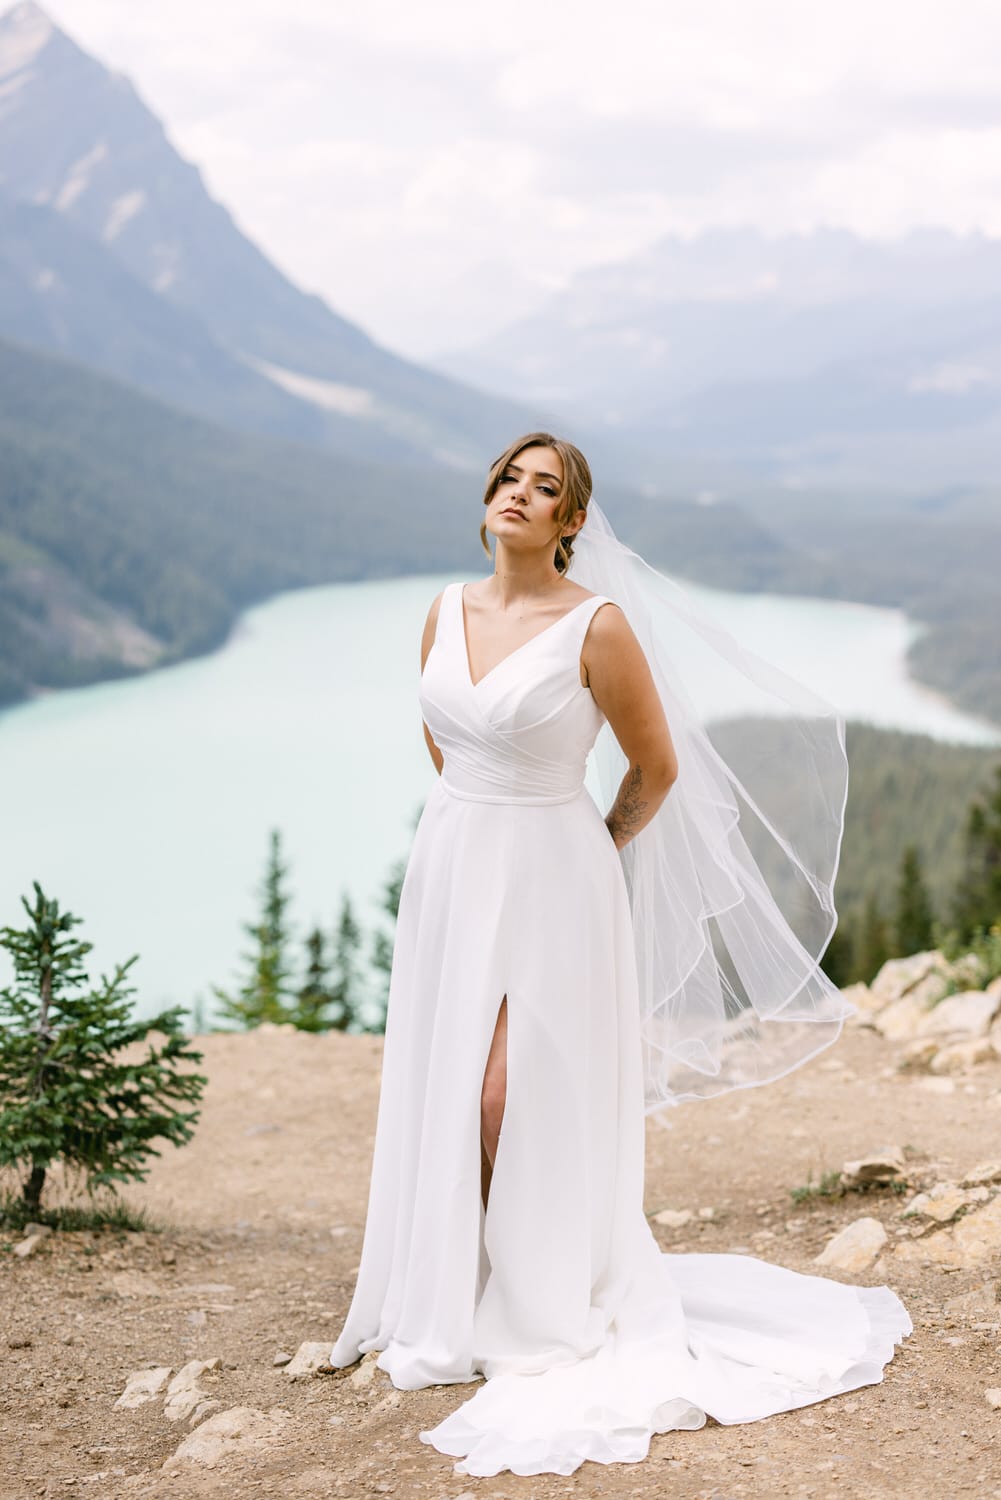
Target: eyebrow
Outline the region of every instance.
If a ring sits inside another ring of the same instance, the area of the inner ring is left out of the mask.
[[[559,479],[554,475],[545,471],[535,471],[539,477],[547,478],[552,480],[559,485]],[[508,463],[505,469],[511,469],[521,473],[521,467],[513,463]]]

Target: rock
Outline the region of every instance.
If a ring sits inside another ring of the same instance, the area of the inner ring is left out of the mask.
[[[848,1003],[856,1007],[856,1011],[847,1018],[848,1024],[856,1026],[872,1026],[875,1013],[880,1009],[883,1002],[876,997],[869,986],[862,981],[841,988],[841,994]]]
[[[940,1042],[934,1038],[919,1038],[909,1041],[903,1051],[899,1065],[901,1071],[926,1067],[937,1055],[940,1049]]]
[[[13,1246],[13,1254],[21,1258],[26,1258],[34,1253],[45,1240],[46,1235],[41,1233],[35,1233]]]
[[[660,1225],[672,1228],[681,1228],[691,1222],[694,1216],[691,1210],[678,1210],[664,1209],[657,1213],[653,1217],[654,1222]]]
[[[985,987],[986,992],[995,995],[1001,996],[1001,975],[998,975],[989,982]]]
[[[231,1456],[244,1456],[276,1447],[287,1440],[291,1414],[285,1408],[274,1408],[267,1412],[244,1406],[231,1408],[214,1414],[184,1439],[175,1452],[161,1466],[167,1473],[180,1469],[187,1463],[213,1468],[221,1461]]]
[[[990,1388],[985,1390],[984,1395],[989,1406],[996,1410],[1001,1409],[1001,1388]]]
[[[124,1270],[114,1274],[110,1281],[110,1288],[120,1297],[134,1297],[138,1298],[159,1297],[163,1294],[160,1285],[151,1277],[141,1272],[132,1270]]]
[[[171,1367],[155,1367],[134,1372],[127,1377],[125,1388],[114,1404],[115,1408],[134,1409],[146,1403],[163,1390],[172,1373]]]
[[[1001,1195],[980,1208],[969,1212],[952,1227],[933,1234],[922,1239],[903,1241],[895,1246],[895,1256],[907,1260],[927,1260],[936,1263],[959,1268],[978,1265],[996,1257],[1001,1249]]]
[[[357,1389],[364,1389],[371,1385],[380,1372],[377,1363],[379,1351],[372,1350],[364,1355],[357,1369],[353,1371],[349,1377],[350,1384]]]
[[[333,1374],[333,1367],[330,1363],[330,1356],[333,1346],[330,1340],[322,1342],[304,1342],[300,1344],[294,1356],[285,1366],[285,1373],[291,1380],[305,1378],[318,1373]]]
[[[895,1041],[909,1040],[917,1035],[920,1025],[927,1015],[933,1002],[916,995],[909,995],[892,1002],[876,1015],[873,1024],[876,1030],[887,1039]]]
[[[948,962],[939,950],[927,950],[905,957],[886,960],[869,986],[876,1004],[882,1006],[898,1000],[930,974],[939,973],[946,981],[950,978]]]
[[[991,1184],[1001,1182],[1001,1159],[977,1164],[966,1173],[961,1180],[961,1186],[974,1186],[982,1184]]]
[[[952,1042],[937,1050],[930,1062],[930,1069],[933,1074],[959,1073],[964,1072],[978,1064],[996,1059],[997,1054],[989,1037],[984,1037]]]
[[[273,1359],[273,1367],[283,1367],[289,1364],[294,1356],[284,1351],[277,1351]]]
[[[975,1203],[987,1201],[990,1195],[986,1188],[980,1187],[966,1190],[951,1182],[940,1182],[927,1192],[919,1193],[903,1210],[903,1217],[924,1217],[941,1224],[951,1221],[961,1212]]]
[[[883,1147],[860,1160],[845,1162],[842,1168],[842,1185],[849,1190],[904,1180],[905,1164],[901,1148],[893,1145]]]
[[[848,1225],[835,1235],[825,1248],[815,1259],[815,1264],[851,1272],[858,1272],[869,1268],[887,1242],[888,1236],[882,1224],[873,1217],[863,1217]]]
[[[206,1400],[207,1394],[197,1383],[203,1374],[221,1368],[221,1358],[217,1356],[206,1360],[193,1360],[188,1362],[169,1383],[164,1406],[164,1416],[171,1421],[183,1420],[189,1417],[201,1401]]]
[[[223,1402],[216,1399],[202,1400],[196,1407],[190,1418],[189,1427],[193,1428],[213,1412],[223,1410]]]
[[[36,1236],[43,1237],[51,1235],[53,1232],[52,1227],[47,1225],[33,1222],[29,1222],[23,1226],[23,1233],[27,1236]]]
[[[918,1034],[922,1036],[939,1036],[986,1037],[990,1028],[990,1024],[1001,1007],[1001,995],[992,995],[985,991],[969,990],[950,995],[943,999],[919,1021]]]

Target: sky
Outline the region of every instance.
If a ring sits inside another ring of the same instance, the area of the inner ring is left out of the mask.
[[[209,190],[284,272],[391,348],[419,359],[464,347],[530,311],[586,267],[629,258],[670,233],[689,239],[710,226],[753,226],[770,235],[833,224],[884,240],[928,224],[1001,236],[1001,3],[985,0],[643,0],[476,3],[463,0],[193,0],[39,0],[47,13],[85,49],[131,79],[182,155],[198,165]]]

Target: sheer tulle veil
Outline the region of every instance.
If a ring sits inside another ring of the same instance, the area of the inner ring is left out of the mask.
[[[680,774],[655,817],[621,852],[632,916],[639,979],[647,1111],[777,1079],[831,1044],[854,1009],[819,965],[837,922],[833,891],[842,845],[848,776],[844,721],[838,710],[790,674],[740,644],[691,594],[617,539],[601,507],[592,499],[575,543],[567,576],[619,603],[647,656],[677,751]],[[600,732],[592,754],[604,812],[611,805],[628,764],[607,723]]]

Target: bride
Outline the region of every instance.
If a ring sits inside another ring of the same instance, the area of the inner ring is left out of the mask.
[[[834,1041],[850,1008],[819,965],[836,918],[831,896],[843,829],[847,769],[842,720],[809,689],[746,650],[697,610],[689,595],[616,539],[592,495],[587,460],[572,443],[539,431],[515,440],[489,469],[481,538],[496,540],[492,576],[446,587],[431,604],[423,636],[419,694],[428,749],[438,775],[420,817],[401,890],[365,1236],[353,1299],[329,1362],[340,1369],[371,1350],[398,1389],[481,1381],[474,1393],[420,1439],[454,1458],[462,1475],[573,1473],[581,1464],[641,1461],[654,1434],[717,1422],[747,1423],[877,1381],[912,1322],[894,1292],[800,1274],[744,1254],[662,1254],[643,1213],[644,1114],[779,1077]],[[726,701],[764,711],[724,756],[696,702],[714,670],[733,674]],[[607,810],[603,816],[584,779],[591,754]]]

